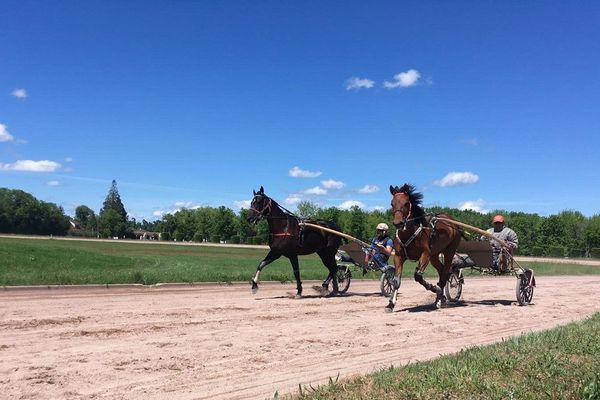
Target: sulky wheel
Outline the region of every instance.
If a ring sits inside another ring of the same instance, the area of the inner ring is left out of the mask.
[[[451,273],[449,278],[444,288],[445,294],[448,301],[453,302],[457,302],[460,300],[462,293],[462,286],[464,281],[461,269],[457,269]]]
[[[528,305],[531,303],[533,296],[534,286],[530,285],[530,281],[532,272],[531,270],[525,270],[525,272],[517,277],[516,292],[516,297],[519,305],[524,306]]]
[[[339,293],[345,293],[349,288],[351,281],[352,277],[350,267],[346,265],[337,264],[338,270],[336,274],[336,278],[338,283],[339,289]]]
[[[380,286],[381,294],[385,297],[389,297],[392,295],[394,288],[393,279],[394,281],[395,271],[394,269],[387,269],[382,275],[380,279]]]

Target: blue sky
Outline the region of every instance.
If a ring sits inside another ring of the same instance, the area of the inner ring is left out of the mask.
[[[40,199],[61,205],[69,215],[82,203],[98,212],[114,178],[130,217],[152,220],[182,207],[225,206],[237,210],[251,199],[253,190],[263,185],[267,193],[292,210],[299,200],[310,200],[323,207],[359,205],[367,210],[389,207],[389,185],[413,184],[424,193],[425,206],[467,207],[482,211],[502,209],[550,215],[570,208],[589,216],[600,213],[600,180],[597,165],[600,135],[600,3],[593,1],[418,1],[412,2],[290,1],[1,1],[0,7],[0,187],[25,190]]]

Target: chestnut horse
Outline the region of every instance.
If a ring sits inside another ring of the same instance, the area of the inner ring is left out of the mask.
[[[397,300],[404,263],[407,259],[418,262],[414,275],[414,279],[426,288],[436,294],[435,308],[440,308],[445,301],[443,290],[451,273],[453,256],[461,239],[461,231],[458,226],[448,222],[437,220],[437,216],[449,219],[453,219],[445,214],[426,214],[421,206],[423,195],[415,191],[414,185],[404,184],[401,188],[390,186],[390,193],[392,194],[391,209],[393,216],[393,222],[397,229],[394,244],[395,253],[394,258],[395,269],[394,290],[386,308],[386,312],[392,312]],[[439,278],[437,285],[433,285],[424,279],[423,272],[430,261],[438,272]],[[439,258],[443,254],[443,263]]]
[[[338,283],[336,278],[337,268],[335,256],[341,241],[341,237],[331,233],[299,225],[299,218],[281,206],[271,198],[264,194],[264,190],[261,185],[259,192],[253,191],[254,195],[247,219],[249,223],[255,224],[262,218],[267,219],[270,234],[268,244],[269,242],[270,251],[257,267],[255,277],[251,279],[252,293],[256,293],[258,289],[258,280],[260,273],[265,266],[283,256],[287,257],[291,262],[297,286],[296,298],[302,296],[302,284],[300,278],[298,255],[317,253],[329,271],[328,276],[322,284],[321,292],[327,292],[329,283],[333,281],[333,290],[331,294],[338,294]],[[340,231],[339,227],[334,222],[318,220],[309,220],[313,224],[319,225],[333,230]]]

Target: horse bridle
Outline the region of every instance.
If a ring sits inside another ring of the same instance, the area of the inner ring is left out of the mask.
[[[402,211],[401,209],[393,208],[392,211],[392,215],[393,217],[396,213],[400,213],[403,220],[402,219],[401,223],[403,226],[402,230],[406,230],[407,227],[407,223],[411,220],[410,218],[412,214],[412,204],[409,199],[408,203],[409,205],[409,210],[407,215],[406,216],[402,215]],[[403,192],[398,192],[393,195],[393,197],[395,197],[399,195],[404,195],[409,196],[405,193]]]
[[[269,213],[271,212],[272,206],[272,199],[267,196],[261,195],[262,194],[258,194],[253,198],[260,197],[258,196],[268,199],[268,202],[266,202],[261,210],[255,209],[257,208],[250,207],[250,210],[255,212],[257,215],[256,221],[257,219],[257,221],[263,218]],[[255,202],[253,200],[251,204]],[[266,211],[268,208],[268,213]]]

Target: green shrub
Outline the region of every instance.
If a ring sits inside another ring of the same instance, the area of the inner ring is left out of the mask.
[[[566,252],[566,248],[562,246],[550,246],[547,251],[547,256],[552,257],[564,257]]]
[[[211,235],[210,237],[210,241],[213,243],[220,243],[221,238],[220,235]]]
[[[240,236],[238,235],[234,235],[230,237],[229,243],[234,244],[239,244],[240,242]]]
[[[194,235],[192,240],[195,242],[203,242],[204,237],[203,236],[201,232],[196,232]]]
[[[541,257],[539,256],[544,256],[545,254],[544,248],[540,246],[536,246],[532,248],[532,250],[531,255],[534,256]]]
[[[591,248],[590,250],[590,254],[592,258],[600,258],[600,248]]]
[[[172,236],[171,236],[170,232],[162,232],[160,236],[160,239],[164,241],[170,241],[172,240]]]

